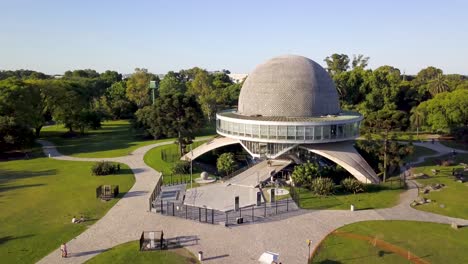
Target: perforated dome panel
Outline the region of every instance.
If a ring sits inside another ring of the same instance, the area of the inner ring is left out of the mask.
[[[340,113],[340,109],[337,91],[333,82],[328,73],[319,64],[305,57],[293,55],[286,55],[271,59],[264,63],[257,66],[254,70],[247,78],[241,90],[239,99],[238,110],[239,114],[243,115],[252,116],[258,115],[265,116],[300,117],[306,117],[331,115]]]

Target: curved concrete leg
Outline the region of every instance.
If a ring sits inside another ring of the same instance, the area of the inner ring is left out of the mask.
[[[301,145],[300,147],[324,157],[333,161],[341,166],[353,175],[355,178],[364,183],[379,183],[380,181],[376,174],[373,170],[360,154],[357,151],[354,147],[352,141],[346,141],[344,142],[333,143],[319,144]]]

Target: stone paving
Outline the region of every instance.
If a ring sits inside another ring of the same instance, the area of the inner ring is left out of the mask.
[[[195,254],[200,250],[204,252],[205,262],[210,263],[256,263],[260,255],[265,251],[279,252],[282,263],[306,263],[308,252],[306,240],[311,238],[313,247],[317,246],[328,233],[344,225],[356,222],[370,220],[409,220],[435,222],[448,224],[453,222],[462,225],[468,225],[468,220],[448,217],[413,209],[408,205],[418,196],[418,190],[414,182],[409,181],[410,189],[401,194],[400,202],[396,207],[384,209],[355,211],[333,210],[300,210],[286,216],[278,215],[265,222],[228,227],[201,223],[148,212],[148,198],[161,174],[145,164],[143,160],[144,153],[155,147],[172,143],[168,142],[153,144],[137,149],[128,156],[116,158],[102,159],[69,157],[61,155],[50,142],[38,141],[43,145],[46,155],[50,154],[52,158],[65,160],[86,161],[108,160],[125,163],[132,169],[136,180],[134,185],[128,193],[101,219],[81,234],[67,243],[71,257],[63,260],[58,249],[43,258],[39,263],[81,263],[106,250],[119,244],[138,239],[142,231],[163,230],[168,238],[187,236],[196,237],[196,243],[186,247]],[[441,154],[450,153],[452,149],[437,144],[424,143],[423,147],[428,147],[437,151]]]

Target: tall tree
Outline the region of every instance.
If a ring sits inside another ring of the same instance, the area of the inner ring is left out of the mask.
[[[436,78],[430,81],[429,84],[429,91],[433,97],[438,94],[449,90],[449,86],[446,79],[445,78],[442,73],[439,73]]]
[[[154,74],[148,72],[148,70],[143,68],[136,68],[134,73],[127,80],[126,85],[127,89],[126,92],[128,99],[136,104],[138,108],[143,108],[143,107],[151,104],[150,93],[149,85],[150,81],[160,81]]]
[[[226,176],[233,172],[236,167],[236,162],[234,158],[234,155],[235,154],[227,152],[229,153],[224,153],[219,156],[217,160],[217,167],[218,171],[225,173]]]
[[[348,56],[345,54],[338,54],[336,53],[329,56],[324,59],[327,65],[327,70],[332,76],[339,73],[346,71],[349,69],[349,64],[350,60]]]
[[[182,75],[178,73],[171,71],[164,76],[164,77],[161,81],[159,87],[159,94],[162,96],[169,95],[177,93],[185,93],[187,89],[186,88],[184,79]]]
[[[425,119],[425,113],[420,109],[416,107],[411,110],[411,114],[410,119],[411,125],[417,129],[417,138],[419,141],[419,128],[424,125]]]
[[[370,58],[368,57],[364,57],[364,55],[360,54],[358,55],[353,55],[352,66],[353,69],[358,67],[363,68],[367,67],[368,66],[368,62]]]

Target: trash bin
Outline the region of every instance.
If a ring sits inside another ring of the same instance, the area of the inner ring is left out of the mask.
[[[199,251],[198,254],[198,259],[199,261],[203,261],[203,251]]]
[[[355,209],[353,204],[351,204],[350,209],[350,211],[354,211]]]
[[[237,225],[238,224],[242,224],[243,222],[243,217],[240,217],[236,218]]]

